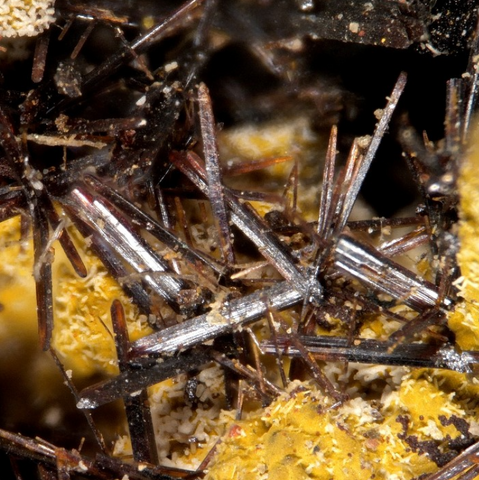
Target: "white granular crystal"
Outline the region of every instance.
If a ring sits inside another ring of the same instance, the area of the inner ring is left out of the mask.
[[[378,414],[377,410],[372,407],[368,402],[358,397],[350,400],[344,404],[340,410],[341,415],[346,417],[351,416],[356,417],[355,421],[360,425],[367,423],[371,423],[375,421]]]
[[[421,433],[434,439],[439,441],[444,439],[444,435],[442,431],[441,431],[433,420],[428,420],[427,426],[418,429]]]
[[[223,432],[224,425],[227,420],[225,416],[221,411],[225,404],[224,389],[224,374],[221,368],[216,365],[211,365],[200,372],[197,376],[198,385],[195,394],[199,403],[195,409],[185,402],[185,389],[187,376],[183,374],[179,375],[175,380],[169,380],[156,385],[150,389],[149,396],[152,417],[160,463],[165,466],[194,469],[198,467],[204,457],[212,447]],[[198,449],[198,455],[194,454]]]
[[[47,29],[55,19],[54,0],[0,0],[0,36],[5,38],[12,37],[35,36]]]

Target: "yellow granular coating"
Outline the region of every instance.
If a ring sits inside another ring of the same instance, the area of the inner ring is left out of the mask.
[[[80,279],[65,262],[60,265],[55,269],[58,273],[56,286],[57,294],[55,300],[55,327],[53,335],[53,344],[55,348],[61,355],[66,367],[72,369],[77,375],[90,375],[96,372],[100,372],[112,374],[117,373],[117,359],[110,314],[110,307],[114,299],[120,299],[125,312],[130,340],[133,341],[152,332],[146,317],[140,316],[137,307],[128,299],[119,285],[108,273],[98,258],[86,248],[82,257],[88,271],[88,276]]]
[[[456,335],[456,342],[462,349],[479,350],[479,247],[478,243],[479,233],[479,178],[477,174],[479,167],[479,150],[478,146],[473,146],[469,154],[465,156],[458,181],[458,188],[460,196],[460,218],[458,235],[460,243],[460,248],[457,258],[463,276],[458,283],[460,295],[463,299],[449,315],[448,322],[449,326]],[[479,139],[477,133],[473,138],[475,142]]]
[[[233,157],[238,157],[244,160],[256,160],[260,158],[264,158],[296,154],[299,154],[300,150],[304,148],[306,143],[313,143],[315,139],[310,129],[307,117],[290,118],[288,122],[271,122],[260,125],[246,125],[225,131],[219,133],[219,143],[222,148],[222,156],[223,160]],[[285,168],[282,163],[273,168],[281,171]],[[289,170],[292,165],[288,165]]]
[[[32,242],[27,240],[22,241],[20,237],[20,215],[9,220],[0,223],[0,341],[2,345],[15,338],[20,338],[24,341],[32,342],[37,341],[37,330],[35,284],[33,277],[33,251]]]
[[[234,423],[223,440],[206,476],[206,480],[221,480],[232,477],[237,480],[288,479],[348,480],[365,478],[407,480],[436,471],[438,467],[426,454],[413,446],[414,438],[421,442],[436,443],[444,453],[447,449],[447,441],[462,436],[452,424],[444,426],[440,418],[449,420],[455,415],[477,427],[473,417],[478,412],[466,413],[460,400],[456,400],[454,393],[443,390],[439,385],[446,383],[450,386],[467,383],[464,375],[448,372],[444,379],[441,373],[417,371],[413,374],[406,375],[398,389],[382,396],[384,403],[376,409],[373,403],[359,398],[352,399],[338,408],[326,407],[320,393],[313,389],[293,392],[274,401],[266,410],[252,415],[246,420]],[[404,421],[408,424],[405,430]]]
[[[298,210],[305,219],[313,221],[317,216],[317,186],[320,181],[319,175],[318,160],[324,157],[323,153],[326,143],[310,126],[310,119],[306,116],[292,116],[282,120],[269,121],[254,125],[250,124],[237,126],[218,133],[218,141],[221,163],[228,168],[235,165],[246,164],[260,160],[282,157],[287,157],[280,162],[267,168],[238,176],[225,178],[225,183],[233,188],[264,191],[265,187],[277,194],[282,195],[295,163],[299,164],[299,182],[301,186],[301,193],[298,197]],[[262,202],[252,202],[259,213],[263,215],[272,209],[278,209],[278,204],[269,204]],[[286,200],[291,203],[292,190],[290,189]]]
[[[90,375],[96,372],[105,373],[115,373],[117,369],[115,344],[113,338],[110,315],[110,307],[113,299],[119,299],[124,306],[130,339],[134,340],[151,332],[145,317],[140,316],[137,309],[124,294],[120,286],[106,271],[102,264],[85,246],[79,235],[75,239],[89,275],[83,279],[75,273],[58,242],[54,242],[53,281],[54,319],[53,345],[68,370],[72,369],[75,375]],[[38,343],[37,328],[35,283],[33,277],[33,248],[31,238],[22,240],[20,234],[20,215],[0,224],[0,325],[0,342],[19,340]]]

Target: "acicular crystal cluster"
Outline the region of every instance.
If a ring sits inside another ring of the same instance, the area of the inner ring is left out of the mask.
[[[149,479],[154,478],[337,479],[366,478],[443,480],[476,476],[479,441],[477,275],[476,155],[467,150],[473,141],[478,78],[476,61],[479,50],[476,1],[269,2],[190,0],[186,2],[58,2],[40,7],[38,2],[2,3],[4,37],[37,35],[24,61],[11,55],[0,81],[0,448],[17,478]]]

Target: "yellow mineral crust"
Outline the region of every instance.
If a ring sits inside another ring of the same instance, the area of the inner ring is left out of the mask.
[[[318,161],[324,157],[324,150],[326,143],[320,136],[312,130],[308,116],[292,116],[281,120],[270,121],[252,125],[244,125],[219,132],[218,141],[222,165],[226,169],[243,164],[247,165],[260,159],[268,159],[278,157],[290,157],[288,161],[280,162],[276,165],[237,177],[225,178],[225,183],[235,188],[244,189],[246,184],[249,190],[263,189],[269,186],[276,188],[276,193],[281,193],[296,162],[300,164],[299,174],[301,187],[301,194],[298,199],[298,207],[305,219],[312,220],[317,218],[317,186],[320,180],[319,176]],[[269,204],[262,202],[251,202],[259,214],[263,215],[274,208],[278,208],[278,204]]]
[[[272,122],[261,125],[250,125],[234,128],[219,133],[219,142],[222,148],[222,159],[239,159],[252,161],[261,158],[298,154],[309,146],[309,150],[317,140],[312,132],[310,128],[308,119],[303,117],[288,119],[288,122]],[[284,167],[281,166],[272,170],[282,176]]]
[[[53,336],[53,345],[68,370],[72,369],[75,375],[90,375],[96,372],[103,373],[117,373],[116,353],[110,318],[110,307],[113,299],[120,299],[125,309],[130,338],[134,340],[151,332],[145,317],[139,315],[138,310],[131,303],[115,280],[110,277],[101,263],[85,246],[83,241],[77,238],[83,260],[88,270],[88,277],[81,279],[73,270],[59,245],[54,243],[55,258],[53,262],[53,291],[55,324]],[[20,216],[0,223],[0,303],[2,307],[0,314],[0,339],[3,343],[20,339],[30,342],[38,342],[36,308],[35,286],[33,278],[33,250],[31,238],[21,240],[20,231]]]
[[[53,337],[54,348],[61,354],[66,367],[81,375],[89,375],[97,371],[105,373],[117,373],[116,351],[111,322],[110,309],[113,300],[119,299],[122,303],[127,321],[129,336],[132,341],[152,332],[145,316],[140,316],[137,307],[132,304],[116,281],[109,275],[100,261],[88,250],[84,250],[83,259],[89,273],[86,278],[79,278],[67,263],[63,262],[57,266],[57,279],[55,305],[55,327]]]
[[[479,169],[479,149],[477,145],[479,139],[478,130],[473,137],[473,144],[469,155],[465,156],[458,181],[458,188],[460,196],[460,212],[459,233],[460,249],[458,255],[458,262],[461,269],[462,276],[457,283],[463,301],[458,304],[449,316],[449,326],[456,335],[456,342],[462,349],[479,350],[479,247],[478,243],[479,233],[479,177],[477,173]]]
[[[11,341],[18,341],[18,337],[24,341],[31,342],[38,341],[37,331],[35,286],[32,274],[33,267],[32,263],[33,253],[32,242],[20,240],[20,216],[0,223],[0,340],[3,347]]]
[[[461,437],[461,432],[449,421],[456,416],[468,422],[471,432],[478,428],[474,418],[476,410],[466,410],[467,403],[439,387],[440,383],[448,383],[449,387],[467,383],[463,375],[449,372],[444,378],[441,373],[422,370],[405,376],[397,390],[385,390],[380,402],[353,398],[336,409],[324,404],[324,396],[313,388],[300,385],[289,394],[279,398],[266,409],[231,425],[220,446],[206,476],[206,480],[257,480],[316,479],[320,480],[385,479],[407,480],[436,471],[437,466],[424,451],[433,443],[441,454],[448,452],[447,441]]]

